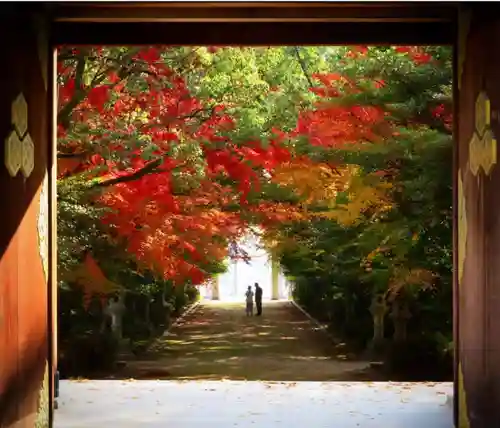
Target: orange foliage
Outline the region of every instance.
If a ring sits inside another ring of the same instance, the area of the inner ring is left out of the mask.
[[[80,286],[81,286],[84,292],[84,302],[87,306],[94,294],[103,295],[115,292],[120,290],[120,286],[107,279],[99,265],[89,252],[85,257],[82,265],[80,265],[78,269],[72,273],[68,279],[70,279]]]

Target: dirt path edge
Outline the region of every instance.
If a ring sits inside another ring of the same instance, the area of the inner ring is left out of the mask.
[[[315,327],[315,330],[320,332],[324,334],[333,344],[338,344],[339,340],[332,335],[328,330],[328,325],[321,323],[311,315],[299,304],[295,300],[290,300],[290,304],[298,310],[305,316],[306,316]]]

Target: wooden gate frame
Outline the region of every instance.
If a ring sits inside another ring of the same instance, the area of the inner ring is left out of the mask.
[[[130,45],[159,44],[182,45],[352,45],[357,44],[400,45],[453,45],[455,49],[454,67],[458,74],[462,63],[457,54],[463,51],[458,29],[460,9],[464,7],[464,3],[393,2],[289,2],[283,3],[219,2],[209,3],[172,2],[158,3],[118,2],[108,3],[67,2],[43,5],[43,11],[49,24],[51,56],[55,47],[62,45]],[[51,224],[53,243],[51,250],[52,282],[52,297],[49,310],[53,320],[51,335],[52,364],[54,368],[57,352],[55,340],[57,328],[55,298],[57,291],[55,270],[56,266],[55,234],[56,228],[55,209],[55,172],[53,172],[50,198],[52,206]],[[453,217],[453,246],[457,249],[457,194],[456,185],[458,150],[454,150]],[[458,281],[454,273],[453,288],[455,359],[458,362]],[[456,426],[458,421],[458,382],[454,384],[454,418]],[[458,87],[454,81],[455,117],[458,116]],[[50,157],[54,157],[55,139],[52,131],[52,146]],[[458,365],[455,363],[455,379],[458,379]],[[457,256],[454,250],[453,263],[457,267]],[[53,62],[49,67],[49,72],[53,73],[54,66]],[[52,121],[53,131],[56,124]]]

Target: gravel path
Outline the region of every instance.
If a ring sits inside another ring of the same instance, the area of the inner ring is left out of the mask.
[[[264,302],[263,317],[245,317],[244,303],[226,303],[209,301],[203,303],[166,336],[159,339],[146,355],[128,365],[121,377],[140,379],[217,380],[221,379],[244,380],[292,381],[377,380],[369,369],[369,362],[356,360],[352,355],[345,354],[342,344],[335,346],[298,310],[288,302]]]

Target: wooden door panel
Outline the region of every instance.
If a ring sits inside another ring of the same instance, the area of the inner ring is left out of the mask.
[[[462,15],[465,25],[459,30],[463,43],[461,47],[459,100],[458,139],[459,160],[458,181],[459,270],[458,305],[459,312],[458,341],[459,374],[458,379],[458,424],[460,428],[473,427],[500,426],[500,319],[498,315],[500,310],[500,200],[498,193],[500,182],[500,171],[497,164],[497,147],[496,136],[500,135],[500,84],[498,77],[500,70],[500,59],[490,50],[500,44],[500,15],[473,7],[464,9]]]
[[[49,202],[40,197],[46,177],[48,160],[47,83],[40,39],[33,12],[12,3],[0,7],[0,35],[4,43],[0,73],[0,190],[1,220],[0,241],[0,427],[49,427],[48,363],[49,359],[48,346],[49,329],[48,310],[48,298],[49,292],[47,271],[44,267],[47,253],[43,236],[49,228],[48,217],[43,215]]]

